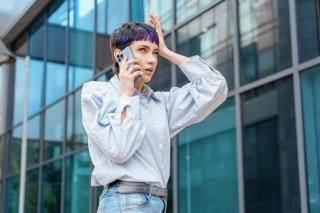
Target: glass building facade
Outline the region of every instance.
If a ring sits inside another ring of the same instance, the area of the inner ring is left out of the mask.
[[[17,57],[15,64],[0,64],[0,93],[3,98],[0,105],[0,212],[11,213],[18,212],[19,205],[20,179],[25,176],[24,212],[95,212],[103,187],[90,187],[92,165],[88,151],[86,134],[82,125],[80,100],[82,84],[90,80],[107,81],[113,76],[109,42],[111,33],[125,21],[148,21],[148,14],[153,11],[161,19],[167,45],[171,49],[187,56],[199,55],[226,77],[229,91],[227,100],[202,122],[188,127],[171,141],[171,174],[168,185],[169,195],[167,212],[194,213],[210,212],[221,213],[320,213],[320,3],[316,0],[122,0],[55,0],[48,3],[9,45]],[[168,90],[173,86],[182,86],[188,81],[178,67],[160,58],[157,70],[150,85],[155,90]],[[21,175],[22,143],[25,138],[27,142],[26,172]],[[23,120],[23,115],[27,115],[27,119]]]

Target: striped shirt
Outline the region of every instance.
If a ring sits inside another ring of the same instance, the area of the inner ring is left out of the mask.
[[[119,78],[115,76],[108,82],[99,82],[93,81],[84,83],[81,96],[82,120],[88,139],[89,153],[94,166],[91,178],[91,186],[106,185],[118,179],[126,181],[142,182],[165,188],[169,179],[170,163],[170,139],[186,127],[203,120],[226,99],[228,89],[224,77],[217,71],[209,66],[198,56],[193,56],[186,62],[179,65],[180,69],[186,75],[190,82],[180,88],[176,87],[171,88],[169,92],[155,92],[149,87],[144,84],[143,95],[136,89],[133,97],[121,95]],[[121,113],[126,107],[126,117],[121,123]]]

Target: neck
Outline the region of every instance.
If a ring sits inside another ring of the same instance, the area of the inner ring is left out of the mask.
[[[143,86],[143,81],[142,80],[138,81],[135,85],[134,83],[135,89],[136,89],[141,93]]]

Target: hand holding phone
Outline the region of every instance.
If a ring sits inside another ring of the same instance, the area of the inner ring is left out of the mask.
[[[128,45],[126,48],[121,51],[120,52],[117,56],[117,58],[116,59],[119,65],[120,66],[122,62],[125,55],[127,55],[127,60],[130,60],[135,58],[130,47]],[[141,76],[138,76],[140,77],[136,77],[134,80],[134,83],[136,83],[141,80]]]

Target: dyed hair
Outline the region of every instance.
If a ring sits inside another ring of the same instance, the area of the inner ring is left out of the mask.
[[[154,43],[159,44],[159,39],[156,30],[151,26],[141,22],[127,22],[113,32],[110,38],[110,45],[111,53],[113,61],[113,70],[115,74],[119,74],[119,66],[117,62],[114,57],[114,50],[117,49],[123,50],[125,47],[129,46],[132,42],[142,40],[148,40]]]

